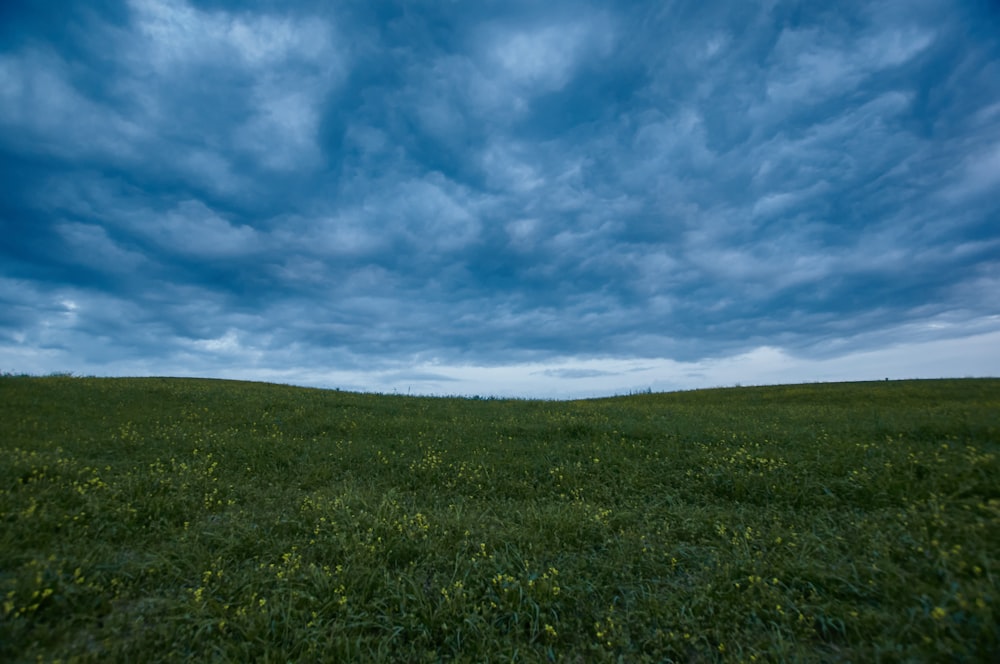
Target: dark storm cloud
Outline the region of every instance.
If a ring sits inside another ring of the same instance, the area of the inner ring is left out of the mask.
[[[244,3],[135,1],[123,3],[5,3],[0,19],[0,168],[4,183],[0,284],[2,360],[14,370],[230,374],[322,381],[384,389],[410,378],[432,391],[458,380],[446,368],[525,366],[527,374],[577,383],[640,371],[573,362],[650,360],[707,364],[775,348],[805,361],[998,331],[1000,152],[1000,18],[988,3],[607,3]]]

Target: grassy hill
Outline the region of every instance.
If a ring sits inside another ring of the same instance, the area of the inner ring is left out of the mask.
[[[1000,645],[1000,380],[970,379],[734,388],[568,402],[427,398],[360,394],[216,380],[3,377],[0,387],[0,660],[162,661],[194,660],[317,661],[993,661]]]

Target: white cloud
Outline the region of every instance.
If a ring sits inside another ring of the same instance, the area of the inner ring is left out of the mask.
[[[823,31],[816,29],[784,29],[772,54],[776,61],[770,73],[767,85],[768,96],[773,102],[782,103],[813,104],[830,96],[847,94],[866,77],[877,71],[904,64],[928,47],[933,42],[933,36],[925,31],[892,29],[852,39],[834,31]]]
[[[141,268],[149,263],[147,257],[137,252],[124,249],[111,239],[104,228],[96,225],[79,223],[64,223],[56,226],[56,230],[73,251],[73,256],[77,262],[97,270],[126,274]]]
[[[528,30],[519,30],[498,34],[492,55],[495,61],[510,80],[519,85],[557,91],[565,85],[572,73],[590,31],[585,25],[569,25],[549,26]]]
[[[212,28],[199,19],[199,13],[185,3],[176,3],[157,0],[132,0],[128,3],[134,13],[138,28],[144,36],[148,38],[153,47],[150,58],[158,69],[165,69],[176,62],[197,57],[210,47],[213,41],[211,38]]]
[[[529,147],[512,141],[496,139],[490,142],[483,151],[480,158],[481,168],[491,186],[513,194],[525,194],[543,185],[545,181],[535,165],[531,163],[532,152]]]
[[[894,120],[908,109],[913,99],[912,94],[896,91],[887,91],[860,105],[850,106],[817,123],[778,133],[770,139],[752,144],[744,164],[755,169],[754,182],[759,188],[779,187],[784,190],[795,187],[819,193],[831,183],[848,183],[854,186],[853,178],[868,172],[877,172],[882,164],[887,168],[913,156],[913,152],[922,148],[917,137],[895,131]],[[753,108],[750,112],[758,121],[765,123],[773,119],[770,115],[774,109],[767,104]],[[869,148],[874,144],[881,146],[879,152],[873,154]]]
[[[515,220],[506,223],[504,227],[508,237],[510,244],[516,248],[523,250],[531,249],[537,241],[539,229],[542,223],[536,218],[523,218]]]
[[[205,149],[193,148],[188,151],[178,155],[176,165],[179,171],[187,177],[190,183],[196,186],[202,186],[213,192],[229,195],[250,190],[252,186],[251,181],[244,177],[237,175],[233,170],[231,161],[218,151]]]
[[[617,29],[610,15],[598,14],[582,18],[576,17],[557,22],[515,26],[496,24],[487,27],[479,38],[484,48],[482,65],[488,77],[497,83],[508,97],[508,109],[514,101],[515,108],[525,103],[522,95],[530,98],[538,94],[562,90],[577,73],[580,66],[587,60],[604,58],[610,54],[617,40]]]
[[[234,133],[237,145],[255,155],[261,165],[274,170],[298,170],[316,164],[320,157],[320,151],[316,141],[319,119],[320,90],[308,90],[308,83],[292,81],[275,82],[271,81],[257,85],[252,97],[252,117]]]
[[[388,195],[389,201],[380,213],[403,234],[410,237],[422,247],[448,251],[459,249],[474,241],[479,235],[481,224],[475,213],[475,205],[468,197],[468,193],[435,173],[425,179],[403,181],[392,192],[378,192],[378,198]],[[376,209],[381,206],[381,202],[372,197],[365,203]]]
[[[273,66],[289,59],[317,60],[330,56],[331,34],[328,24],[319,18],[293,20],[266,15],[246,16],[220,11],[202,11],[181,0],[129,0],[136,27],[149,45],[148,55],[156,69],[168,74],[176,65],[202,61],[224,61],[228,56],[249,67]]]
[[[270,16],[265,16],[251,21],[235,19],[229,26],[227,37],[246,61],[255,65],[268,64],[292,58],[297,58],[314,62],[331,55],[332,47],[332,38],[329,26],[326,22],[315,17],[305,20],[278,19]]]
[[[731,36],[727,33],[715,33],[708,38],[704,44],[704,50],[703,54],[706,59],[710,59],[723,53],[732,40]]]
[[[253,253],[263,248],[262,239],[253,228],[241,225],[233,225],[200,201],[187,199],[165,213],[160,214],[146,211],[137,217],[131,217],[123,222],[133,231],[154,240],[163,249],[196,257],[209,258],[237,257]]]
[[[929,31],[912,28],[889,29],[867,37],[861,41],[856,57],[873,69],[882,69],[901,65],[911,60],[929,47],[935,41],[935,35]]]
[[[224,334],[216,338],[200,339],[191,340],[186,344],[198,351],[215,355],[225,355],[238,357],[240,361],[246,363],[251,366],[257,364],[262,355],[259,350],[244,346],[241,340],[241,336],[237,330],[228,329]]]
[[[350,125],[345,131],[345,140],[356,145],[365,156],[377,156],[387,151],[390,147],[389,135],[381,129],[360,121]]]
[[[317,136],[321,106],[330,92],[344,79],[346,52],[335,44],[329,21],[319,16],[296,18],[199,10],[186,3],[158,0],[132,0],[133,20],[138,33],[132,41],[129,56],[132,78],[128,91],[155,126],[165,128],[175,123],[168,108],[161,108],[161,88],[211,95],[192,77],[204,76],[204,68],[224,71],[228,77],[244,75],[251,84],[234,88],[236,96],[225,103],[231,112],[244,107],[247,119],[218,126],[217,108],[206,109],[206,124],[215,126],[211,144],[233,144],[254,156],[264,169],[283,171],[311,168],[318,164],[320,155]],[[199,143],[207,139],[203,125],[190,138]],[[196,176],[204,164],[195,163],[190,171]],[[150,78],[146,70],[151,66],[155,74]]]
[[[361,208],[355,208],[332,215],[313,218],[308,217],[292,220],[281,225],[273,236],[282,245],[307,255],[322,257],[360,257],[373,254],[383,249],[388,239],[383,228]],[[297,274],[310,275],[322,279],[326,273],[325,269],[315,275],[312,269],[304,271],[294,267],[293,272]],[[295,262],[300,259],[296,255]]]
[[[782,212],[795,203],[798,197],[790,193],[774,193],[763,196],[755,202],[752,211],[753,216],[771,216]]]
[[[958,173],[953,182],[942,189],[941,195],[951,202],[958,202],[981,195],[996,196],[996,192],[1000,191],[1000,141],[985,146],[966,155],[958,169]]]
[[[91,101],[75,87],[70,79],[69,65],[53,53],[30,49],[20,53],[0,56],[0,105],[5,109],[0,115],[0,128],[5,128],[24,149],[43,152],[65,158],[102,157],[114,160],[132,159],[137,156],[136,146],[146,138],[147,130],[122,115],[116,109]]]

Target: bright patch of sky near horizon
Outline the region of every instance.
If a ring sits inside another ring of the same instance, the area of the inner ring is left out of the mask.
[[[145,0],[47,3],[14,0],[0,6],[0,320],[0,371],[235,377],[350,389],[419,393],[571,397],[732,384],[1000,374],[1000,6],[989,1],[726,2],[251,2]]]

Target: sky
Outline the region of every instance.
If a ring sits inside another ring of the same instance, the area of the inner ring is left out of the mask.
[[[787,2],[396,1],[3,0],[0,13],[0,369],[6,373],[237,378],[352,390],[417,394],[570,398],[731,385],[1000,375],[1000,2],[925,0]]]

